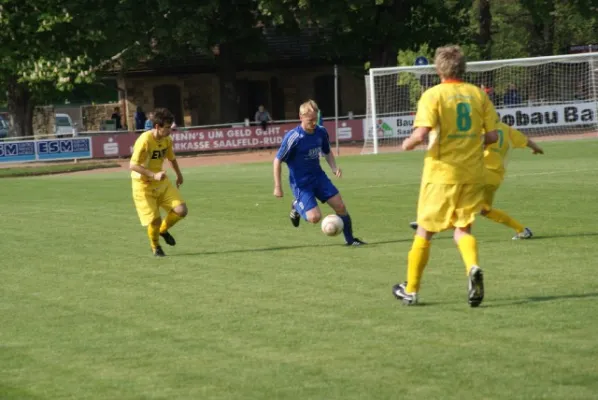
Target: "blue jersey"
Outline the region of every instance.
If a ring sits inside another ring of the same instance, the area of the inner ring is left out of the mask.
[[[289,175],[291,186],[303,186],[315,182],[320,177],[325,174],[320,164],[320,153],[329,154],[330,150],[329,136],[325,128],[317,125],[313,133],[308,133],[300,126],[287,132],[282,141],[281,146],[276,156],[279,160],[287,163],[289,170]]]

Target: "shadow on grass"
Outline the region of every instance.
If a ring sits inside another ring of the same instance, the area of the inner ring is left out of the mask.
[[[574,294],[555,295],[543,296],[533,296],[520,299],[510,300],[492,300],[488,303],[484,303],[481,307],[487,308],[530,304],[553,301],[577,299],[598,298],[598,292],[592,292],[594,293]]]
[[[598,236],[598,232],[589,232],[581,233],[577,232],[577,233],[573,232],[573,233],[558,234],[552,235],[535,235],[529,240],[539,240],[543,239],[560,238],[577,237],[594,236]]]
[[[174,254],[168,253],[169,257],[193,256],[204,255],[230,254],[239,253],[266,252],[273,251],[296,250],[301,250],[307,248],[343,247],[354,249],[360,249],[357,247],[353,247],[347,246],[343,243],[333,243],[329,244],[313,244],[299,245],[281,246],[257,248],[214,251],[204,251]],[[411,238],[383,241],[378,241],[366,242],[369,243],[363,247],[366,248],[381,245],[397,243],[410,243],[413,239]]]

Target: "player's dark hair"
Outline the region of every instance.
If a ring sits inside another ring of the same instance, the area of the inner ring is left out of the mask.
[[[168,126],[170,127],[174,121],[174,117],[172,113],[168,109],[164,108],[158,108],[154,110],[153,115],[152,121],[154,125],[158,125],[160,127]]]

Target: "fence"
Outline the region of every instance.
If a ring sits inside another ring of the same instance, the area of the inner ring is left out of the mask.
[[[132,154],[133,146],[141,131],[88,131],[69,138],[58,138],[53,135],[38,136],[34,138],[28,137],[16,137],[0,139],[0,163],[28,162],[88,158],[100,159],[105,158],[126,158]],[[178,128],[171,133],[176,153],[185,154],[220,151],[243,150],[279,147],[286,132],[299,125],[297,120],[273,122],[264,130],[259,126],[240,123]],[[328,130],[331,142],[363,142],[363,117],[353,118],[340,118],[336,129],[336,121],[332,119],[325,119],[322,124]]]

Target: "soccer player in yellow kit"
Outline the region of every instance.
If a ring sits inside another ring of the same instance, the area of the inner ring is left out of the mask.
[[[160,235],[170,247],[176,244],[174,237],[169,233],[169,229],[188,214],[188,209],[178,190],[183,181],[183,177],[174,153],[172,140],[170,136],[171,128],[174,118],[170,111],[164,108],[159,108],[154,111],[153,124],[154,128],[141,134],[136,140],[130,163],[134,203],[142,226],[146,226],[153,254],[158,257],[164,257],[165,254],[159,243]],[[164,159],[168,159],[176,175],[176,188],[171,182],[163,169]],[[163,221],[160,212],[161,207],[168,213]]]
[[[393,287],[393,295],[407,305],[417,304],[422,274],[429,259],[431,239],[435,233],[454,228],[454,238],[464,262],[468,279],[468,302],[472,308],[479,306],[484,298],[483,272],[478,263],[478,253],[476,239],[471,233],[471,225],[483,205],[485,170],[483,158],[484,144],[494,143],[498,138],[496,130],[496,111],[486,93],[476,86],[462,81],[466,67],[465,58],[459,46],[447,46],[436,49],[435,64],[441,83],[425,91],[420,99],[414,122],[414,130],[409,138],[405,139],[402,145],[403,150],[412,150],[428,137],[429,144],[425,159],[418,203],[417,218],[418,228],[408,258],[407,281]]]
[[[532,140],[527,137],[522,133],[506,124],[499,121],[497,124],[498,141],[486,147],[484,153],[485,173],[486,181],[484,189],[484,205],[482,209],[481,214],[489,219],[507,226],[515,230],[516,233],[512,240],[529,239],[533,237],[532,231],[503,211],[493,207],[494,196],[504,179],[508,155],[511,149],[530,147],[533,154],[544,154],[542,149]],[[417,229],[417,222],[411,222],[410,225],[413,229]]]
[[[519,222],[511,217],[503,211],[492,207],[495,194],[503,181],[506,170],[506,163],[509,152],[511,148],[522,148],[529,147],[533,154],[543,154],[543,150],[532,140],[519,131],[502,122],[498,122],[497,127],[498,141],[486,147],[484,153],[484,157],[486,182],[484,190],[484,204],[481,214],[494,221],[505,225],[515,230],[516,234],[512,240],[530,239],[533,235],[530,229],[525,227]]]

